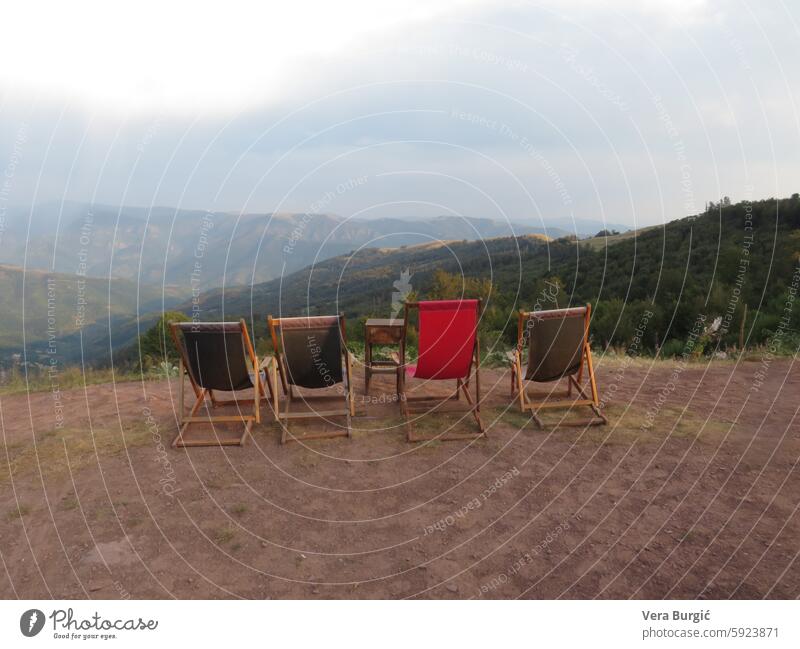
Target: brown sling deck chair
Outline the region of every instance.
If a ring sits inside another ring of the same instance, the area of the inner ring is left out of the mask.
[[[273,387],[257,360],[244,319],[237,322],[190,322],[170,323],[170,331],[180,354],[179,431],[172,443],[173,447],[244,445],[254,423],[260,423],[260,400],[268,393],[273,394]],[[183,438],[187,430],[192,424],[213,424],[242,422],[245,429],[239,438],[220,438],[214,427],[214,437],[194,440]],[[204,403],[210,403],[212,409],[235,405],[239,414],[214,416],[210,412],[204,416],[197,416],[198,411]],[[188,378],[196,398],[187,417],[184,412],[184,373]],[[215,392],[235,392],[253,388],[253,398],[246,399],[236,398],[221,400],[216,398]],[[252,406],[251,413],[244,413],[239,408],[244,405]],[[252,367],[252,375],[247,363],[248,359]]]
[[[444,300],[406,303],[403,335],[401,339],[398,373],[399,397],[403,414],[406,420],[407,440],[411,442],[437,440],[455,440],[474,439],[486,434],[480,415],[480,382],[479,373],[480,359],[477,329],[480,311],[480,300]],[[415,436],[410,415],[431,411],[444,412],[439,408],[447,401],[459,399],[462,390],[478,426],[479,433],[447,433],[431,438]],[[424,396],[406,397],[406,384],[408,377],[434,381],[456,379],[456,391],[450,396],[445,398]],[[419,335],[417,364],[406,366],[406,335],[411,309],[417,309],[419,316]],[[473,365],[475,372],[475,401],[469,394],[469,383]],[[424,403],[423,410],[410,411],[409,402]]]
[[[352,356],[346,346],[344,314],[335,316],[319,316],[276,318],[269,316],[267,320],[274,351],[275,363],[272,368],[273,380],[276,389],[273,395],[275,412],[282,429],[281,444],[290,439],[301,441],[345,436],[352,437],[351,418],[355,413],[352,385]],[[295,419],[304,419],[338,417],[346,417],[346,429],[294,436],[289,428],[290,422]],[[295,388],[318,390],[340,385],[344,386],[342,395],[319,395],[295,394]],[[314,403],[343,399],[346,407],[338,409],[314,410]],[[313,409],[308,412],[290,412],[295,400],[307,403]],[[278,375],[285,397],[285,409],[280,412],[277,388]]]
[[[589,419],[565,422],[561,424],[578,426],[607,424],[608,420],[600,410],[589,339],[591,305],[582,307],[519,313],[517,347],[511,354],[511,396],[517,394],[522,412],[529,411],[538,427],[543,429],[543,423],[537,412],[545,408],[570,408],[580,406],[589,406],[597,417]],[[533,382],[544,383],[564,379],[568,380],[566,392],[557,396],[566,398],[554,400],[548,399],[554,394],[528,394],[526,383]],[[581,383],[585,367],[587,372],[591,394],[587,394]],[[522,359],[526,341],[528,345],[528,363],[523,367]],[[572,399],[573,387],[577,392],[582,399]]]

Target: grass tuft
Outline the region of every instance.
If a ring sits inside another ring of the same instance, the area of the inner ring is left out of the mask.
[[[218,545],[222,545],[228,543],[235,537],[236,533],[235,528],[231,525],[226,525],[219,529],[218,529],[215,535],[215,540]]]
[[[10,522],[16,520],[20,519],[30,513],[30,507],[21,503],[17,508],[8,512],[6,516],[6,520]]]

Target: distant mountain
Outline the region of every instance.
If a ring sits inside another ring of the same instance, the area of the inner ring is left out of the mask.
[[[387,218],[372,220],[345,219],[323,214],[237,214],[168,208],[117,207],[66,202],[37,205],[32,211],[18,210],[8,214],[6,230],[0,239],[0,262],[69,273],[83,267],[91,277],[116,277],[152,284],[168,284],[198,289],[259,283],[293,272],[318,261],[365,247],[395,247],[447,240],[470,240],[544,232],[541,227],[505,223],[488,219],[445,216],[423,220]],[[565,232],[551,229],[550,236],[562,236]]]

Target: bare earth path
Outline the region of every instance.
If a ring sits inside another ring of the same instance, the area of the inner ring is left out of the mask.
[[[800,593],[800,416],[800,368],[785,359],[772,361],[760,387],[754,382],[760,362],[688,364],[603,361],[599,370],[601,394],[609,399],[610,426],[587,430],[563,427],[538,430],[508,402],[508,375],[498,369],[481,373],[489,394],[482,410],[491,437],[480,441],[406,445],[388,377],[375,378],[372,398],[390,403],[360,403],[354,439],[279,445],[277,426],[269,420],[255,429],[254,440],[243,448],[167,450],[175,430],[176,382],[121,383],[68,391],[55,400],[51,392],[0,397],[0,596],[7,598],[225,598],[407,598],[594,598],[797,597]],[[419,424],[430,433],[473,422],[439,414]],[[63,406],[63,426],[57,429],[58,406]]]

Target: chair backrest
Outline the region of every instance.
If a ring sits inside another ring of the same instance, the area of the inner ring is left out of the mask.
[[[582,307],[520,313],[520,351],[524,343],[524,338],[528,339],[529,353],[525,379],[540,382],[553,381],[578,372],[582,365],[584,344],[588,339],[590,305]]]
[[[410,308],[419,308],[419,336],[417,365],[413,376],[424,379],[465,379],[469,374],[475,347],[480,306],[480,300],[443,300],[439,301],[427,301],[407,304],[406,311]]]
[[[269,319],[273,343],[277,345],[279,336],[282,355],[282,367],[288,384],[306,388],[324,388],[343,382],[343,371],[342,360],[344,345],[344,315],[337,316],[318,316]]]
[[[184,322],[171,324],[174,338],[179,348],[188,372],[196,385],[202,388],[223,391],[235,391],[254,387],[246,360],[250,343],[244,321],[239,322]],[[176,332],[181,332],[182,336],[178,336]]]

